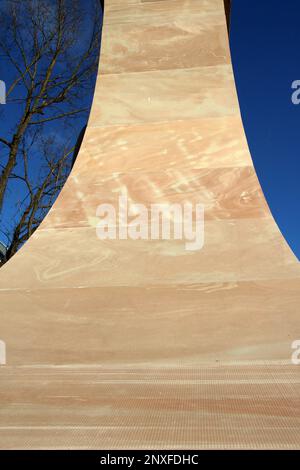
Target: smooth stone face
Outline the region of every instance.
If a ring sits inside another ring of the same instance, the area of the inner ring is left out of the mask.
[[[51,289],[78,289],[82,297],[85,289],[107,286],[118,287],[173,286],[198,285],[202,287],[215,282],[216,292],[223,283],[280,280],[298,282],[300,275],[299,265],[287,247],[270,215],[253,168],[240,118],[225,29],[225,20],[222,2],[163,1],[151,2],[130,1],[126,3],[115,0],[107,3],[99,78],[90,122],[75,168],[53,209],[29,242],[0,272],[0,288],[5,295],[15,296],[17,292],[41,292],[38,309],[47,304]],[[203,203],[205,207],[205,243],[202,250],[192,253],[186,251],[181,241],[112,240],[100,241],[96,235],[96,207],[103,202],[117,204],[119,196],[126,189],[130,202],[143,204],[149,208],[152,203]],[[16,322],[13,315],[18,306],[12,300],[2,331],[3,337],[13,330],[20,339],[19,350],[24,346],[24,353],[16,355],[10,346],[11,334],[4,338],[8,345],[8,357],[14,357],[14,363],[32,363],[33,359],[25,346],[35,337],[37,352],[44,343],[41,324],[27,306],[23,317]],[[267,360],[277,356],[277,342],[272,348],[266,327],[265,343],[269,345],[267,357],[260,342],[255,357]],[[68,296],[49,320],[52,331],[59,330]],[[153,351],[140,346],[139,357],[151,362]],[[220,48],[217,63],[211,64],[212,50],[208,46]],[[25,322],[33,325],[26,338],[16,333],[23,330]],[[111,356],[113,363],[122,359],[122,341],[116,354]],[[120,319],[123,309],[131,311],[131,301],[124,297],[124,305],[120,309]],[[239,338],[247,337],[247,329],[240,320]],[[152,40],[144,41],[144,34],[153,25]],[[217,326],[214,319],[220,314],[214,309],[211,313],[211,327]],[[93,361],[100,363],[104,360],[100,348]],[[282,310],[281,319],[283,325],[289,321],[287,312]],[[179,328],[184,343],[189,344],[189,337]],[[241,318],[248,301],[240,304]],[[176,321],[176,314],[169,313],[169,322]],[[275,301],[281,302],[281,295],[274,292]],[[231,348],[235,348],[237,337],[234,333]],[[295,336],[298,328],[296,323],[290,337]],[[90,299],[86,298],[84,310],[89,308]],[[142,49],[144,60],[136,60]],[[157,342],[164,342],[164,347],[169,347],[158,335]],[[257,343],[253,336],[251,350]],[[205,354],[215,354],[212,347]],[[53,354],[49,348],[49,364]],[[65,347],[73,340],[71,334]],[[193,47],[185,49],[190,41]],[[67,354],[71,363],[73,354]],[[201,35],[206,38],[202,45]],[[229,354],[224,347],[223,354]],[[178,311],[182,308],[179,300]],[[170,60],[167,68],[165,60]]]
[[[92,113],[82,147],[71,176],[50,213],[29,241],[0,272],[1,338],[7,345],[7,366],[0,367],[0,448],[230,448],[299,447],[299,370],[291,365],[292,341],[299,339],[300,273],[299,264],[288,248],[270,214],[253,168],[241,121],[230,60],[223,0],[106,0],[101,63]],[[131,202],[138,204],[200,202],[205,205],[205,242],[202,251],[186,252],[182,240],[98,240],[96,233],[96,207],[103,202],[116,204],[125,189]]]

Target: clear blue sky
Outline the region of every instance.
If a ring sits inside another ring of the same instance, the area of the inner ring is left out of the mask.
[[[300,260],[300,187],[299,183],[300,163],[300,106],[293,105],[291,100],[292,92],[291,85],[294,80],[300,80],[300,0],[233,0],[231,32],[231,50],[242,115],[252,157],[265,195],[275,218],[283,234]]]

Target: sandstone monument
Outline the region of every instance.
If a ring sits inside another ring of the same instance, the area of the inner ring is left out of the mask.
[[[266,204],[253,167],[242,125],[231,64],[223,0],[181,1],[106,0],[100,68],[91,115],[73,171],[52,210],[30,240],[0,271],[1,328],[0,337],[6,344],[6,365],[0,367],[0,448],[231,448],[299,448],[299,401],[300,391],[299,370],[291,361],[293,340],[300,339],[300,267],[281,235]],[[96,208],[101,202],[115,204],[125,187],[132,204],[203,202],[205,209],[205,242],[202,251],[188,252],[177,240],[99,240],[96,235]]]

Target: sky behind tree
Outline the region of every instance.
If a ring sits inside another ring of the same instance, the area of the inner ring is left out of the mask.
[[[78,98],[73,98],[73,104],[87,110],[64,120],[52,121],[43,125],[42,133],[43,139],[53,140],[58,149],[59,145],[69,148],[74,147],[81,131],[87,122],[92,102],[97,72],[97,68],[82,93],[78,93]],[[26,189],[19,179],[10,178],[1,215],[1,224],[0,241],[7,243],[7,236],[5,232],[17,221],[20,214],[20,204],[26,196]],[[0,136],[8,139],[13,135],[16,124],[20,118],[24,107],[19,100],[27,94],[24,83],[20,82],[12,94],[8,97],[6,105],[0,105],[0,119],[1,125]],[[89,44],[95,19],[94,0],[80,0],[79,3],[83,13],[81,20],[80,31],[77,31],[77,40],[72,44],[71,57],[80,57]],[[6,83],[7,91],[18,75],[18,72],[2,51],[0,51],[0,79]],[[30,176],[33,180],[42,171],[40,150],[37,146],[31,151],[29,165]],[[8,13],[11,0],[0,0],[0,25],[4,35],[5,28],[12,20]],[[56,71],[64,73],[72,64],[60,60],[56,65]],[[70,110],[68,101],[60,104],[61,112],[66,112]],[[5,146],[0,146],[1,164],[5,161]],[[19,159],[13,173],[20,173],[22,163]],[[18,56],[14,43],[11,42],[11,55]],[[54,4],[52,0],[45,0],[51,9]],[[23,41],[27,40],[24,35],[20,23],[20,31]],[[67,4],[72,8],[72,1],[66,0]],[[53,148],[49,147],[49,154],[54,151],[54,143]],[[42,111],[39,120],[45,117]],[[99,21],[102,25],[102,12]],[[50,111],[46,117],[52,116]],[[70,154],[70,163],[73,158]],[[25,6],[27,0],[22,2]]]

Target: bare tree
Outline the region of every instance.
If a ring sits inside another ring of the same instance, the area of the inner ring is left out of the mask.
[[[11,82],[7,84],[6,109],[13,109],[13,124],[10,129],[5,128],[5,135],[0,136],[0,209],[1,233],[7,247],[5,262],[12,257],[37,228],[57,197],[71,169],[84,133],[83,129],[76,144],[79,130],[74,124],[79,119],[80,128],[86,123],[89,111],[85,97],[92,94],[97,72],[101,37],[101,6],[99,0],[85,0],[94,8],[92,30],[87,33],[84,28],[85,12],[83,0],[3,0],[1,7],[5,4],[5,14],[0,15],[0,55],[3,59],[2,63],[13,71],[10,75]],[[7,221],[2,214],[11,195],[17,186],[18,196],[13,198],[15,202],[14,214]],[[67,131],[62,139],[62,132],[57,133],[57,127],[72,130],[72,138],[67,138]],[[4,114],[4,106],[0,111]]]
[[[1,227],[1,232],[5,235],[6,239],[7,252],[2,264],[9,260],[36,230],[47,213],[52,206],[56,198],[63,186],[71,168],[74,148],[68,150],[67,146],[58,145],[53,137],[45,139],[37,133],[33,133],[32,140],[27,146],[22,142],[21,151],[23,158],[23,165],[24,169],[22,176],[18,175],[12,174],[13,178],[20,180],[20,183],[25,185],[26,189],[24,197],[17,205],[15,218],[9,220],[6,227]],[[28,165],[28,160],[32,145],[39,139],[40,143],[40,156],[44,162],[37,177],[31,178],[29,174]]]
[[[91,85],[91,80],[97,68],[101,34],[101,27],[98,1],[94,1],[95,11],[95,18],[94,27],[87,46],[84,50],[80,50],[79,43],[82,32],[84,13],[80,0],[7,0],[8,8],[8,15],[3,15],[1,19],[0,38],[0,49],[5,60],[15,69],[15,77],[12,83],[8,85],[7,94],[7,103],[17,104],[18,108],[17,118],[13,129],[10,135],[0,136],[0,152],[2,173],[0,179],[0,210],[2,209],[4,198],[8,185],[18,161],[24,158],[22,150],[33,127],[41,128],[50,123],[59,120],[64,123],[71,118],[87,113],[88,109],[81,104],[81,97]],[[26,155],[29,160],[31,155]]]

